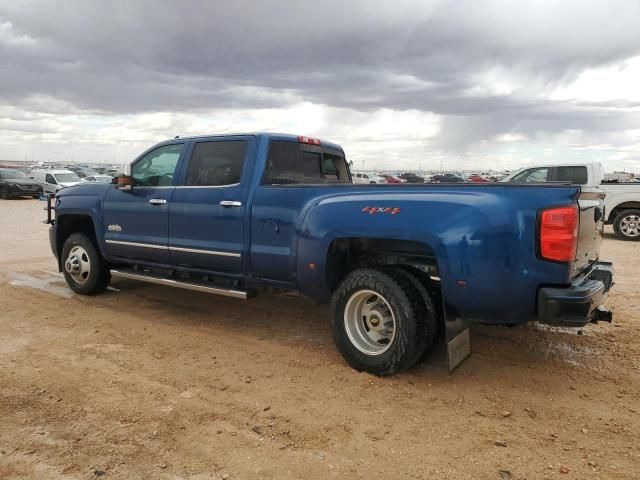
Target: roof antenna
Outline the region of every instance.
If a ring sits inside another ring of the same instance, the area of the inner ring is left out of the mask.
[[[179,135],[177,135],[173,138],[176,139],[180,138]]]

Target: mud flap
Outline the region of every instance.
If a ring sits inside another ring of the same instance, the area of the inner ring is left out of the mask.
[[[449,315],[445,315],[445,335],[447,355],[447,360],[449,372],[453,372],[461,363],[471,355],[469,323],[457,317]]]

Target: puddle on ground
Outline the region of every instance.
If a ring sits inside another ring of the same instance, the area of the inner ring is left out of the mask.
[[[71,298],[75,295],[66,285],[61,277],[57,276],[42,278],[22,273],[15,272],[11,272],[9,276],[10,278],[10,284],[14,286],[32,288],[56,295],[67,299]]]

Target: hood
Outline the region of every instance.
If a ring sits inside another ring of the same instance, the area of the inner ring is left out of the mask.
[[[58,184],[62,187],[68,187],[80,184],[81,182],[62,182]]]
[[[102,196],[112,186],[110,183],[96,182],[81,182],[70,185],[70,188],[61,188],[56,195],[60,197],[82,195],[93,195]]]

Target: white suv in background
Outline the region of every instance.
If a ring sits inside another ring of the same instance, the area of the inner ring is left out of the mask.
[[[531,166],[523,168],[507,176],[502,182],[567,182],[588,187],[596,187],[606,192],[604,219],[606,224],[612,224],[616,235],[619,239],[640,241],[640,182],[603,182],[605,175],[601,163],[583,163],[581,164],[560,164]]]
[[[34,179],[42,185],[44,193],[56,193],[59,189],[82,183],[82,179],[75,173],[69,170],[33,170],[32,173]]]
[[[382,177],[376,174],[371,173],[356,172],[352,174],[353,183],[360,184],[383,184],[387,181]]]

